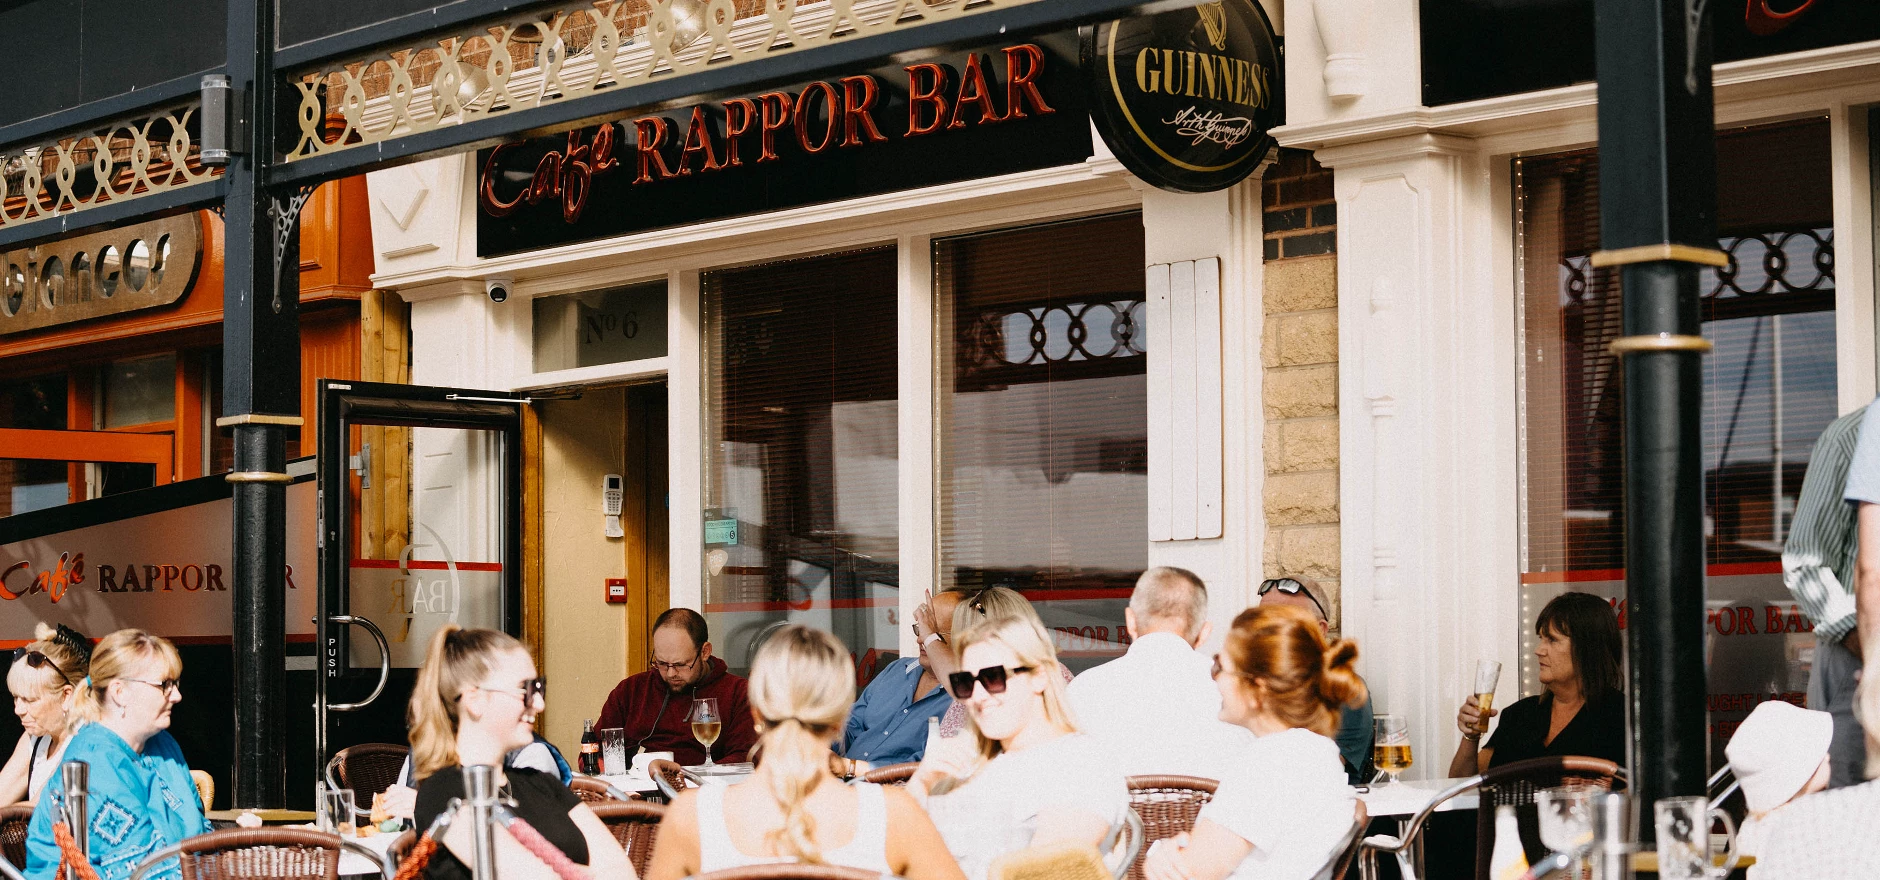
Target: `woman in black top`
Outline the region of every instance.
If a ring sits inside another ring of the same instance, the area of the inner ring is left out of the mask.
[[[463,766],[495,766],[501,797],[513,802],[512,811],[575,863],[588,866],[596,877],[634,879],[634,872],[621,846],[598,817],[555,777],[529,769],[503,767],[505,754],[533,742],[533,725],[544,704],[544,684],[522,644],[508,634],[484,629],[466,630],[448,624],[433,637],[410,702],[412,758],[418,780],[414,817],[420,829],[428,828],[453,798],[467,798]],[[430,880],[469,880],[473,837],[467,807],[458,816],[425,870]],[[548,867],[501,829],[496,835],[496,865],[500,877],[519,871],[543,877]]]
[[[1535,653],[1543,694],[1517,701],[1503,712],[1490,710],[1488,717],[1503,716],[1487,744],[1481,744],[1478,726],[1483,719],[1475,696],[1470,696],[1459,710],[1457,722],[1463,736],[1448,772],[1451,777],[1470,776],[1497,766],[1535,757],[1575,755],[1601,758],[1622,764],[1627,759],[1622,654],[1616,618],[1608,601],[1587,593],[1569,592],[1556,597],[1544,607],[1535,625],[1539,640]]]

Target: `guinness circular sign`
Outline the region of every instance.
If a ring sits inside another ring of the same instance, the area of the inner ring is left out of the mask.
[[[1085,54],[1091,65],[1097,128],[1114,155],[1138,177],[1162,189],[1184,192],[1208,192],[1234,185],[1252,172],[1275,142],[1266,132],[1280,124],[1283,98],[1282,65],[1272,27],[1258,0],[1220,0],[1170,12],[1103,23],[1086,31]]]

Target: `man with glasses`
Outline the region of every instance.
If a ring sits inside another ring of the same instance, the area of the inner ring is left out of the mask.
[[[652,631],[650,669],[626,678],[612,691],[601,710],[598,729],[623,728],[630,753],[670,751],[682,766],[704,763],[706,750],[694,737],[688,717],[697,698],[716,698],[723,724],[721,733],[710,749],[717,762],[746,762],[757,735],[747,696],[748,680],[730,673],[724,661],[713,656],[705,618],[691,609],[673,608],[656,617]]]
[[[1172,774],[1218,779],[1252,741],[1249,732],[1220,720],[1221,697],[1209,673],[1211,659],[1195,649],[1211,635],[1205,585],[1195,573],[1176,567],[1155,567],[1140,575],[1125,611],[1125,627],[1132,640],[1125,655],[1085,671],[1070,683],[1065,694],[1084,732],[1099,740],[1126,776]]]
[[[1354,785],[1367,782],[1375,773],[1372,757],[1374,714],[1369,688],[1367,684],[1365,702],[1361,707],[1347,707],[1342,713],[1339,727],[1334,737],[1346,766],[1348,778]],[[1314,579],[1301,575],[1277,577],[1263,581],[1258,590],[1259,604],[1291,605],[1309,611],[1317,618],[1322,631],[1329,635],[1327,600],[1322,586]]]

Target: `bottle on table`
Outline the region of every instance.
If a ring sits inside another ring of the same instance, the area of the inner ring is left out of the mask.
[[[1491,857],[1489,876],[1492,880],[1519,880],[1528,872],[1529,867],[1521,841],[1515,808],[1509,804],[1496,807],[1495,832],[1495,841]]]
[[[601,774],[600,747],[599,736],[595,732],[592,719],[586,719],[580,743],[579,760],[579,770],[582,774],[592,776]]]

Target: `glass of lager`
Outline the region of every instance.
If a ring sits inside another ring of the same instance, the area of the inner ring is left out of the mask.
[[[1387,776],[1386,784],[1397,783],[1397,775],[1411,767],[1413,760],[1405,719],[1400,715],[1380,714],[1374,718],[1374,762],[1377,768]]]

